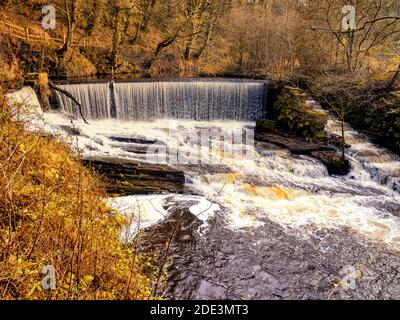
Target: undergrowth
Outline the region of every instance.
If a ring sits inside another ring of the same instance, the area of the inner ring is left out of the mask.
[[[23,122],[18,120],[17,113],[22,111],[9,107],[4,97],[0,96],[0,299],[145,299],[152,298],[151,289],[152,276],[158,272],[154,268],[151,259],[136,254],[135,249],[122,243],[120,239],[120,232],[125,222],[123,217],[113,212],[103,201],[105,194],[102,186],[97,177],[79,163],[76,155],[62,142],[44,135],[27,131]],[[45,290],[41,284],[45,275],[41,273],[46,266],[51,266],[55,269],[56,279],[56,286],[54,290]]]

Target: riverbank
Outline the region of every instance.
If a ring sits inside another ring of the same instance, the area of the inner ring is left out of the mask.
[[[106,195],[102,182],[87,169],[81,165],[78,158],[65,143],[55,137],[49,138],[41,132],[33,133],[27,130],[24,121],[32,111],[24,109],[22,105],[15,105],[11,108],[3,96],[0,96],[0,166],[2,174],[0,184],[0,298],[20,300],[57,299],[65,300],[110,299],[146,299],[151,297],[151,276],[153,271],[149,272],[150,259],[133,254],[135,249],[120,242],[120,233],[126,222],[120,214],[115,214],[104,201]],[[54,280],[54,290],[49,291],[42,287],[42,280],[46,275],[41,272],[46,265],[57,276]]]
[[[306,84],[308,90],[326,109],[336,113],[340,110],[343,111],[345,121],[349,123],[353,128],[368,135],[372,141],[382,146],[390,149],[397,154],[400,155],[400,87],[393,86],[389,88],[389,84],[388,80],[365,80],[359,75],[354,75],[352,79],[350,74],[340,76],[320,76],[311,81]]]

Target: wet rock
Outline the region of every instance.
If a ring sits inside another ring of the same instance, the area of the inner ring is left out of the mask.
[[[323,142],[308,142],[303,138],[298,137],[282,132],[274,130],[274,132],[264,132],[256,131],[255,138],[257,142],[256,146],[260,153],[265,154],[262,150],[265,146],[269,151],[271,150],[270,146],[271,144],[276,147],[271,149],[283,148],[289,151],[293,155],[305,155],[310,156],[320,161],[327,167],[329,174],[337,176],[342,175],[347,175],[350,171],[351,167],[348,160],[342,161],[341,156],[336,150],[336,149]]]
[[[304,238],[301,231],[287,230],[267,219],[264,226],[250,231],[233,231],[217,225],[210,230],[204,238],[199,238],[190,246],[181,245],[177,247],[178,255],[171,266],[171,270],[178,268],[181,274],[175,273],[169,280],[170,285],[168,292],[170,297],[182,299],[348,299],[400,299],[400,253],[389,249],[382,243],[367,241],[346,229],[315,229]],[[228,252],[234,258],[223,264],[221,262]],[[354,287],[345,286],[345,280],[354,283]]]
[[[219,285],[215,284],[212,283],[205,280],[202,280],[198,286],[196,293],[194,296],[194,299],[209,300],[217,300],[221,298],[224,294],[226,290],[225,288]]]
[[[59,128],[68,134],[72,136],[83,136],[78,128],[65,125],[60,125]]]
[[[99,158],[97,159],[84,159],[83,163],[101,175],[107,186],[109,193],[113,195],[124,196],[128,195],[141,194],[163,193],[167,192],[172,193],[184,193],[190,191],[185,186],[185,177],[183,173],[166,165],[149,164],[143,162],[114,159]]]
[[[121,149],[130,153],[136,154],[140,154],[143,155],[147,154],[149,149],[148,148],[146,145],[131,145],[127,146],[124,146],[120,147]]]
[[[161,143],[160,142],[155,140],[149,139],[145,137],[131,137],[113,136],[109,136],[109,139],[113,141],[121,142],[126,143],[132,143],[149,145],[157,143]]]
[[[301,155],[310,155],[314,152],[319,151],[333,151],[334,149],[325,144],[316,142],[314,143],[307,142],[305,139],[283,133],[278,134],[274,133],[256,132],[255,139],[261,142],[271,143],[282,148],[288,149],[292,154]]]
[[[256,131],[259,132],[275,133],[279,132],[279,127],[277,121],[273,120],[265,119],[258,119],[256,122]]]
[[[350,162],[347,159],[343,160],[341,155],[338,152],[334,151],[315,151],[317,152],[312,152],[311,155],[315,158],[321,161],[327,168],[330,175],[339,176],[343,175],[347,175],[350,172],[351,168]]]
[[[336,147],[337,149],[341,149],[342,147],[342,142],[343,144],[342,137],[340,136],[335,134],[331,134],[327,137],[327,141],[328,145]],[[345,148],[347,149],[351,147],[351,145],[349,144],[345,144]]]
[[[326,111],[316,107],[317,103],[309,98],[306,92],[298,88],[286,86],[283,87],[274,104],[271,117],[276,122],[275,126],[284,131],[293,133],[297,136],[306,138],[307,140],[320,141],[326,141],[326,136],[325,127],[329,118]],[[257,122],[258,129],[266,129],[270,130],[274,125],[270,122],[264,122],[262,126]]]

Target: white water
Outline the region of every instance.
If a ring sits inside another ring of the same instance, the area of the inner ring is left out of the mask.
[[[84,116],[90,119],[105,119],[109,118],[111,114],[110,99],[110,91],[108,83],[100,83],[96,84],[92,84],[88,85],[84,84],[61,86],[59,87],[67,91],[73,95],[83,107],[83,112]],[[60,93],[56,92],[62,111],[68,114],[78,116],[79,114],[77,107],[71,99]]]
[[[34,90],[30,87],[23,87],[21,90],[15,91],[6,95],[10,107],[14,109],[17,116],[21,116],[26,119],[25,115],[28,113],[28,118],[33,113],[38,115],[42,114],[41,106],[39,101]],[[21,117],[20,120],[24,120]]]
[[[200,196],[187,196],[172,194],[168,195],[141,195],[116,198],[112,198],[108,200],[109,205],[127,217],[127,224],[122,233],[123,241],[128,242],[134,239],[134,238],[140,230],[154,225],[164,220],[170,214],[165,208],[166,205],[182,205],[182,203],[188,203],[188,208],[190,212],[203,222],[202,226],[197,230],[201,234],[207,227],[207,223],[210,217],[220,210],[219,205],[215,204]]]
[[[161,221],[167,213],[164,209],[165,202],[178,204],[190,201],[188,207],[207,227],[207,221],[217,212],[221,213],[230,227],[236,230],[245,230],[264,225],[263,219],[268,218],[303,236],[322,228],[349,228],[353,233],[371,240],[383,242],[400,250],[400,198],[399,193],[400,163],[398,157],[386,150],[373,145],[366,137],[346,126],[346,142],[351,145],[347,155],[351,159],[352,171],[347,177],[330,177],[322,163],[307,157],[294,157],[285,150],[268,150],[248,145],[251,157],[233,157],[231,153],[219,151],[212,154],[218,161],[212,166],[177,166],[186,173],[187,183],[204,196],[163,195],[159,196],[135,196],[110,200],[110,204],[118,208],[130,218],[128,238],[136,234],[138,228],[149,226]],[[36,117],[31,125],[52,134],[59,134],[87,157],[107,157],[151,161],[157,160],[140,153],[127,151],[127,147],[141,144],[116,141],[113,137],[133,137],[160,141],[168,145],[177,145],[185,151],[190,152],[194,146],[186,143],[182,137],[205,128],[220,128],[221,132],[233,129],[255,127],[251,122],[218,121],[204,122],[189,120],[124,121],[112,119],[92,120],[90,126],[80,121],[73,121],[60,113],[44,113],[42,117]],[[24,89],[7,96],[13,105],[24,103],[37,110],[39,103],[32,89]],[[332,118],[325,129],[330,134],[340,134],[340,124]],[[211,151],[207,148],[199,147],[198,152],[190,156],[204,158]],[[72,127],[80,133],[73,137],[68,135],[66,127]],[[98,97],[107,90],[99,85],[93,89]],[[234,147],[226,140],[224,144],[228,151]],[[169,133],[173,130],[178,142]],[[88,101],[94,98],[88,94]],[[225,169],[215,171],[215,167]],[[212,141],[217,145],[221,141]]]
[[[100,119],[115,118],[123,120],[180,119],[209,120],[225,119],[243,121],[254,121],[258,118],[263,118],[266,114],[264,102],[266,91],[266,85],[262,82],[218,80],[219,81],[186,80],[188,81],[174,81],[170,82],[162,81],[115,83],[110,84],[106,83],[71,85],[60,86],[61,88],[70,92],[83,106],[83,114],[89,119]],[[63,112],[79,116],[75,104],[58,92],[57,96]]]
[[[400,198],[390,182],[381,185],[382,180],[372,173],[366,165],[377,166],[393,171],[399,170],[400,162],[387,151],[379,150],[380,159],[392,160],[388,162],[372,162],[353,150],[360,150],[363,143],[369,143],[352,135],[353,146],[349,151],[352,160],[353,170],[349,176],[340,178],[330,177],[325,167],[316,160],[306,157],[293,157],[285,150],[260,150],[251,146],[254,156],[250,158],[231,157],[229,153],[221,152],[215,155],[219,160],[219,166],[228,168],[228,173],[218,173],[206,167],[177,167],[185,171],[188,184],[201,193],[211,203],[215,202],[225,209],[225,218],[229,226],[236,230],[244,230],[263,225],[263,219],[268,218],[303,236],[322,228],[348,228],[354,233],[372,240],[384,242],[395,248],[400,248],[400,220],[399,216]],[[252,123],[234,122],[200,122],[185,120],[176,121],[160,120],[149,122],[109,120],[91,120],[91,125],[75,121],[74,126],[80,131],[80,135],[71,140],[74,146],[80,148],[84,156],[118,157],[146,161],[153,161],[142,154],[125,151],[126,147],[133,144],[115,141],[109,137],[137,137],[158,140],[168,144],[174,143],[167,132],[175,127],[178,139],[181,133],[194,132],[201,128],[219,128],[223,131],[228,129],[250,127]],[[67,136],[62,127],[70,125],[70,119],[56,113],[45,113],[46,124],[45,130]],[[147,204],[142,205],[141,213],[145,212],[147,226],[160,221],[160,212]],[[131,197],[117,201],[130,203],[133,209],[138,201],[143,203],[143,198]],[[206,155],[210,150],[200,149],[196,155],[200,157]],[[189,152],[193,149],[193,145],[187,145],[181,141],[181,148],[185,148]],[[337,125],[331,121],[326,130],[333,132]],[[179,203],[185,196],[170,195]],[[132,234],[138,223],[134,221]],[[214,208],[209,212],[214,213],[218,209]],[[378,148],[370,144],[369,148]],[[397,179],[393,174],[392,181]]]

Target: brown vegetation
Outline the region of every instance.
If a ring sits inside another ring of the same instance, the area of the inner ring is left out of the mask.
[[[366,131],[396,151],[400,150],[400,111],[398,87],[400,75],[400,6],[398,0],[315,0],[311,1],[245,0],[54,0],[57,11],[57,29],[48,31],[49,36],[63,41],[35,42],[0,32],[0,82],[9,81],[15,86],[30,73],[47,72],[53,77],[126,77],[217,76],[258,77],[299,83],[307,87],[319,100],[336,113],[342,122],[349,121],[358,129]],[[0,113],[0,299],[142,299],[150,296],[147,260],[135,254],[134,250],[120,243],[121,217],[112,213],[102,200],[105,195],[100,184],[63,143],[25,130],[24,124],[16,119],[16,114],[1,100]],[[44,0],[0,0],[0,19],[29,29],[28,34],[43,34],[40,24]],[[56,266],[57,289],[49,293],[41,288],[42,268],[47,265]],[[343,3],[355,5],[356,21],[354,28],[342,30]]]
[[[397,0],[362,0],[345,3],[356,6],[356,23],[354,28],[345,31],[342,27],[344,1],[335,0],[300,1],[236,0],[164,0],[62,1],[54,1],[57,11],[57,29],[48,31],[49,35],[65,41],[57,50],[59,61],[55,62],[68,76],[87,75],[95,72],[127,77],[147,75],[160,76],[226,75],[268,77],[274,79],[291,79],[297,76],[318,76],[328,72],[366,73],[364,78],[387,79],[391,88],[398,79],[400,19],[400,10]],[[43,1],[10,1],[0,1],[4,20],[18,21],[21,26],[36,30],[42,16]],[[53,75],[59,72],[46,62],[43,67]],[[90,60],[95,69],[88,67],[85,57]],[[46,48],[44,55],[48,56],[53,49]],[[90,42],[101,45],[91,46]],[[28,70],[35,73],[40,70]]]
[[[23,123],[17,120],[22,110],[10,109],[1,97],[0,115],[0,299],[146,299],[151,297],[151,277],[157,271],[152,268],[149,261],[135,253],[135,249],[121,243],[120,234],[125,220],[106,206],[103,200],[105,193],[97,178],[81,165],[68,147],[55,139],[25,131]],[[54,266],[56,273],[56,290],[47,291],[42,288],[43,268],[48,265]]]

